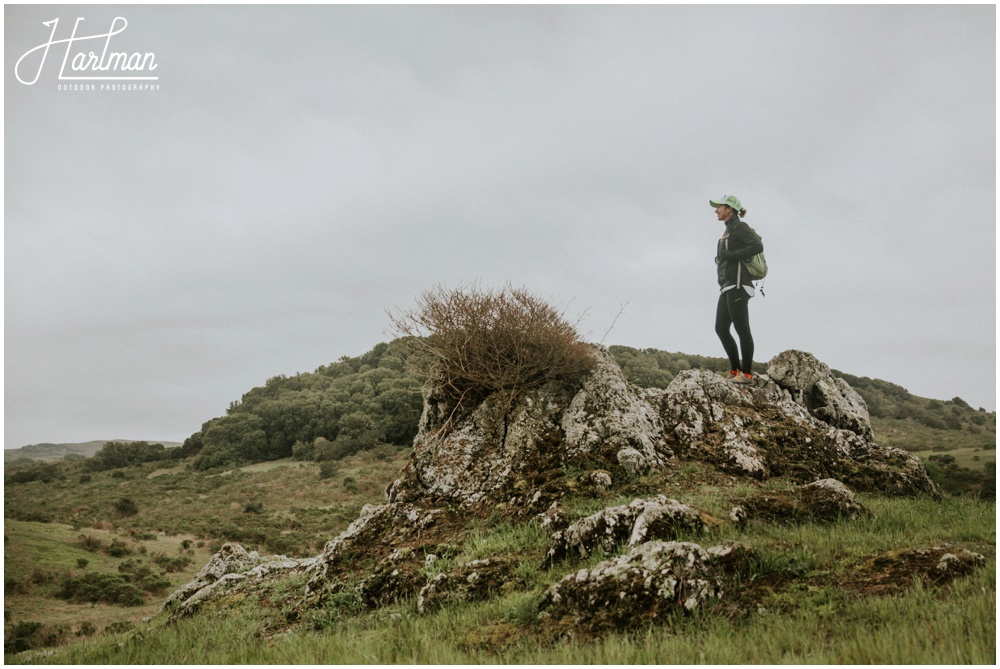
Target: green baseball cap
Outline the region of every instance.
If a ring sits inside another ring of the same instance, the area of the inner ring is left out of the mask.
[[[718,201],[714,200],[710,200],[710,205],[714,208],[724,205],[728,206],[737,211],[741,211],[742,206],[738,198],[732,195],[723,195]]]

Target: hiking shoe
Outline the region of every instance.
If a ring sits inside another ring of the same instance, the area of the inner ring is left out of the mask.
[[[734,382],[739,375],[740,377],[740,372],[737,370],[731,370],[725,377],[726,382]]]
[[[752,376],[744,373],[738,373],[735,377],[731,382],[736,385],[753,385],[753,380]]]

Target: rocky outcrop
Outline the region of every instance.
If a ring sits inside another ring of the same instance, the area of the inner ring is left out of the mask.
[[[508,414],[499,399],[488,398],[466,415],[457,415],[439,390],[428,386],[412,459],[387,492],[389,503],[417,502],[480,509],[502,504],[541,511],[567,491],[565,480],[555,483],[567,465],[603,472],[599,484],[605,488],[667,465],[674,458],[702,460],[731,473],[763,480],[775,476],[788,476],[802,483],[834,477],[860,490],[877,490],[897,494],[939,494],[918,460],[906,452],[875,445],[864,400],[827,366],[808,353],[788,350],[772,359],[753,387],[737,387],[705,369],[680,372],[666,390],[631,388],[605,348],[598,347],[595,366],[577,387],[554,383],[525,394]]]
[[[386,492],[386,504],[367,505],[345,531],[327,543],[320,555],[306,560],[264,558],[229,543],[196,577],[172,595],[165,608],[176,613],[191,610],[204,600],[278,571],[308,574],[306,597],[312,602],[352,587],[363,605],[376,608],[415,595],[421,612],[452,602],[471,601],[520,586],[514,563],[491,556],[440,569],[429,564],[452,550],[473,517],[483,519],[495,514],[519,523],[535,518],[551,539],[547,562],[586,559],[598,548],[615,557],[567,576],[548,589],[541,605],[547,621],[571,621],[598,629],[675,610],[691,611],[723,595],[720,574],[729,569],[745,569],[754,549],[731,541],[708,548],[672,539],[724,522],[663,494],[636,499],[577,520],[559,502],[581,496],[622,500],[625,493],[647,495],[660,472],[699,463],[695,469],[753,482],[781,477],[781,484],[745,498],[729,517],[736,524],[752,519],[832,520],[857,518],[866,512],[851,490],[897,495],[940,495],[917,458],[905,452],[875,444],[865,403],[847,384],[809,354],[789,350],[774,358],[752,387],[735,386],[705,369],[682,371],[666,389],[638,389],[629,385],[606,349],[597,347],[595,367],[575,384],[554,382],[523,394],[512,407],[491,396],[477,406],[458,410],[438,388],[424,389],[424,407],[411,459]]]
[[[806,485],[783,491],[762,491],[742,502],[731,512],[730,517],[739,523],[749,519],[791,521],[812,521],[831,522],[839,520],[854,520],[869,513],[857,499],[853,492],[841,482],[834,479],[823,479]]]
[[[246,579],[253,579],[262,577],[277,571],[291,570],[300,566],[307,561],[280,556],[261,557],[256,551],[249,552],[240,544],[226,543],[195,576],[190,582],[182,586],[171,595],[164,604],[163,610],[175,616],[191,613],[203,602],[233,587]]]
[[[869,439],[873,436],[867,406],[862,397],[841,378],[835,377],[829,367],[809,353],[791,350],[777,355],[768,364],[767,373],[770,379],[789,392],[793,401],[804,407],[815,417],[832,426],[850,431]]]
[[[897,495],[941,495],[918,459],[905,451],[881,446],[873,441],[869,416],[863,400],[841,379],[833,376],[829,368],[809,354],[789,350],[775,357],[768,365],[769,374],[759,374],[753,387],[739,387],[725,382],[720,376],[700,369],[681,372],[665,390],[645,390],[644,395],[658,410],[673,439],[671,443],[680,458],[706,461],[729,473],[761,480],[783,475],[801,483],[834,477],[858,490]]]
[[[447,572],[440,573],[427,580],[425,585],[420,589],[417,601],[417,609],[419,613],[426,613],[447,604],[472,602],[484,600],[495,594],[506,592],[514,588],[524,588],[524,579],[515,573],[519,563],[508,558],[486,558],[475,560],[462,564]]]
[[[963,548],[949,545],[941,545],[924,548],[909,548],[882,552],[863,561],[843,583],[846,586],[867,594],[891,594],[912,585],[915,577],[936,585],[944,585],[957,578],[966,575],[987,563],[986,556]]]
[[[452,416],[440,393],[431,388],[425,389],[425,402],[411,461],[387,492],[390,503],[428,499],[472,509],[503,502],[547,508],[544,487],[565,464],[572,463],[603,469],[607,474],[605,486],[616,476],[634,476],[653,467],[662,467],[672,455],[659,414],[630,388],[606,349],[598,348],[596,365],[577,388],[557,383],[526,393],[508,416],[500,399],[488,398],[466,416]]]
[[[308,595],[316,594],[324,590],[337,574],[350,567],[360,559],[384,556],[391,562],[408,553],[394,553],[400,547],[416,545],[432,546],[449,538],[449,529],[455,521],[453,515],[444,508],[426,508],[406,503],[392,503],[380,505],[365,505],[358,519],[352,522],[345,531],[326,544],[321,554],[312,559],[305,569],[310,576],[306,591]]]
[[[551,625],[554,619],[569,619],[573,627],[596,631],[607,628],[616,629],[633,628],[638,621],[664,616],[672,611],[692,612],[722,595],[722,584],[716,572],[711,554],[695,543],[650,541],[640,544],[624,555],[602,562],[590,569],[582,569],[566,576],[547,590],[540,605],[540,621]]]
[[[586,558],[598,547],[611,554],[622,543],[631,546],[653,539],[671,538],[679,531],[701,532],[705,526],[701,513],[693,508],[662,495],[647,499],[637,499],[627,505],[607,508],[570,525],[565,529],[557,531],[552,535],[552,545],[546,557],[552,561],[563,559],[570,555]]]

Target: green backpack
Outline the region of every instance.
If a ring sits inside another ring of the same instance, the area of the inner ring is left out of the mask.
[[[760,280],[766,277],[768,269],[763,250],[745,262],[746,271],[753,280]],[[756,236],[756,231],[751,228]],[[761,237],[757,235],[759,239]]]

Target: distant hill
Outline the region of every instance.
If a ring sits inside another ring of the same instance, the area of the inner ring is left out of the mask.
[[[98,440],[79,443],[44,443],[29,445],[18,448],[4,450],[4,463],[19,460],[49,461],[60,460],[67,455],[77,455],[90,458],[109,441],[131,443],[137,440],[128,440],[112,439],[110,440]],[[151,443],[159,443],[168,448],[181,446],[179,442],[156,441]]]

